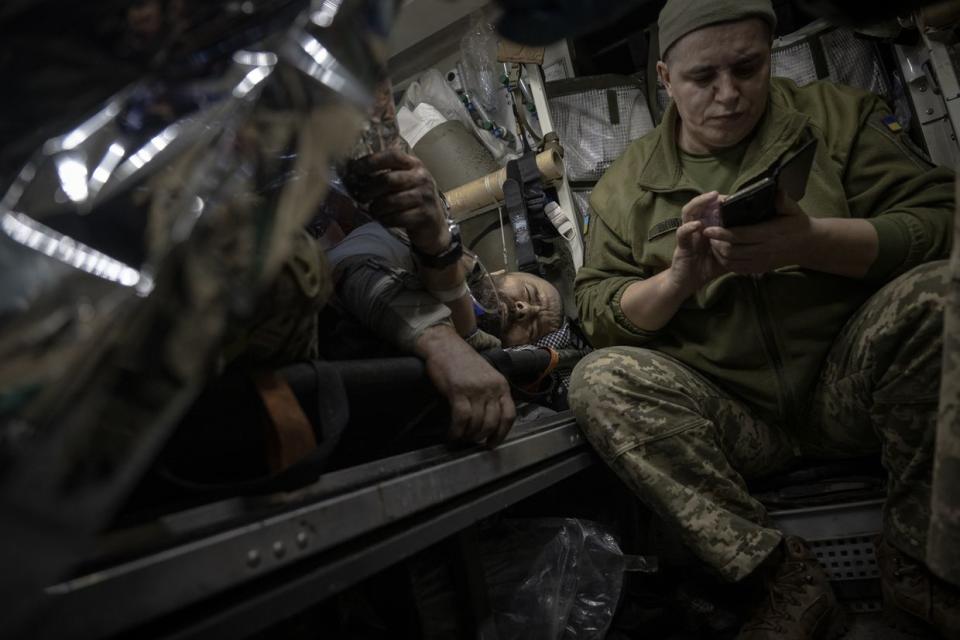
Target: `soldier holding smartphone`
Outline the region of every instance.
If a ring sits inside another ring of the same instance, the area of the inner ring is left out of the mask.
[[[769,527],[764,507],[746,491],[745,480],[785,469],[802,457],[840,458],[881,452],[890,479],[879,556],[887,605],[906,610],[950,638],[960,631],[957,589],[933,578],[924,565],[941,347],[942,310],[948,279],[943,259],[949,254],[954,200],[952,171],[934,167],[905,141],[886,105],[874,95],[821,82],[799,88],[791,81],[770,77],[771,45],[777,19],[768,0],[669,0],[660,15],[660,76],[673,100],[660,126],[628,149],[593,190],[586,260],[576,279],[576,296],[583,327],[597,350],[577,367],[569,399],[587,437],[607,464],[665,521],[704,562],[730,581],[757,584],[763,596],[742,629],[740,638],[834,638],[843,630],[843,616],[826,579],[804,542]],[[782,191],[774,194],[772,215],[756,224],[722,227],[722,201],[769,172],[812,138],[817,145],[803,197],[798,202]],[[919,594],[932,594],[934,605],[917,608]]]

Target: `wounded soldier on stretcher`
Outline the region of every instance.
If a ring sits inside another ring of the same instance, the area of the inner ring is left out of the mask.
[[[455,227],[449,224],[446,210],[429,173],[417,158],[395,148],[356,160],[351,168],[351,193],[365,204],[370,215],[377,221],[360,226],[327,253],[334,269],[335,307],[342,321],[337,324],[338,340],[327,341],[326,357],[355,357],[362,349],[344,328],[358,324],[397,354],[415,354],[424,360],[430,380],[449,403],[451,412],[450,438],[495,446],[505,438],[515,419],[516,409],[507,380],[477,352],[495,348],[534,345],[558,349],[583,346],[571,324],[564,319],[562,299],[556,288],[543,278],[525,273],[488,274],[476,256],[463,249]]]

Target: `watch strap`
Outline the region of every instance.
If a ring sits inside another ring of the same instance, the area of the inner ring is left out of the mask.
[[[411,245],[411,249],[419,264],[428,268],[439,269],[447,267],[459,261],[463,254],[463,247],[459,230],[454,224],[450,231],[451,234],[450,243],[445,249],[438,254],[433,255],[423,252],[414,245]]]

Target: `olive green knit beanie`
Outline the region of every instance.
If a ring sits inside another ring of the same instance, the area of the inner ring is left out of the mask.
[[[660,59],[663,60],[668,49],[686,34],[713,24],[755,17],[763,19],[770,25],[772,34],[776,27],[776,15],[769,0],[668,0],[660,14],[658,22]]]

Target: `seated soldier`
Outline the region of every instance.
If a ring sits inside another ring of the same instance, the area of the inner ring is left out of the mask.
[[[464,252],[455,230],[451,233],[444,206],[432,178],[417,158],[395,148],[356,161],[351,168],[351,191],[367,203],[369,214],[379,222],[361,226],[327,253],[333,265],[338,307],[399,353],[415,354],[425,360],[428,374],[437,389],[449,402],[452,413],[451,437],[494,446],[506,437],[516,412],[506,379],[476,353],[480,350],[533,343],[547,335],[563,330],[563,306],[558,290],[546,280],[527,273],[487,274],[474,255]],[[336,357],[356,354],[338,353]]]
[[[727,580],[745,585],[744,593],[761,594],[738,639],[831,639],[843,632],[844,616],[826,575],[804,541],[773,528],[765,508],[748,490],[746,481],[788,469],[803,458],[832,459],[879,453],[888,472],[888,492],[877,554],[885,602],[892,615],[912,616],[950,638],[960,637],[960,591],[931,574],[925,565],[942,342],[943,304],[951,281],[942,259],[950,253],[955,174],[932,165],[908,141],[885,104],[868,93],[820,82],[801,87],[769,73],[776,16],[769,0],[668,0],[659,17],[659,75],[673,100],[659,127],[636,142],[610,167],[592,193],[587,258],[577,277],[575,294],[585,330],[599,350],[581,362],[573,375],[570,403],[586,435],[608,465],[708,565]],[[796,203],[782,190],[769,220],[727,228],[713,224],[724,194],[736,193],[813,139],[818,147],[804,197]]]

